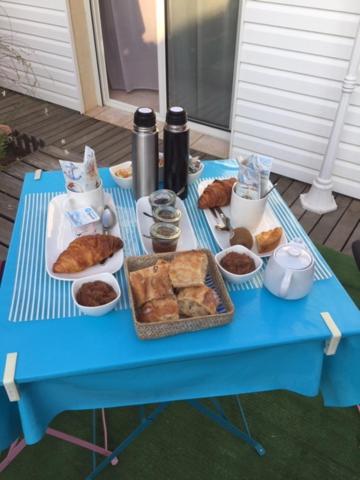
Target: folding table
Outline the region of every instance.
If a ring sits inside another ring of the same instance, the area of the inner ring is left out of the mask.
[[[19,393],[19,400],[11,403],[0,383],[0,449],[6,448],[22,434],[28,444],[39,442],[53,418],[62,411],[153,404],[159,405],[140,424],[140,430],[146,427],[170,401],[189,400],[200,410],[204,408],[197,399],[279,389],[285,389],[312,397],[321,392],[326,406],[350,406],[360,403],[360,377],[357,370],[360,360],[360,318],[358,310],[276,191],[270,194],[270,204],[284,228],[288,238],[301,237],[312,251],[316,262],[316,278],[311,294],[299,301],[286,301],[275,297],[262,287],[261,275],[241,286],[227,285],[236,310],[233,321],[227,326],[155,340],[144,341],[137,338],[132,321],[123,269],[116,274],[122,290],[121,300],[116,310],[103,317],[87,317],[80,314],[72,303],[69,283],[52,279],[45,273],[45,231],[48,202],[55,195],[65,191],[61,172],[44,173],[38,181],[29,173],[25,179],[0,293],[0,364],[3,370],[8,353],[18,352],[13,385]],[[122,190],[114,184],[107,169],[100,169],[105,188],[114,196],[126,256],[143,254],[136,226],[134,200],[130,190]],[[197,184],[192,184],[185,204],[201,248],[210,248],[215,254],[218,248],[207,225],[203,212],[197,209]],[[206,163],[202,178],[216,178],[236,175],[236,163],[232,161],[215,161]],[[220,409],[205,413],[217,415],[216,420],[226,422]],[[92,478],[103,468],[103,464],[88,477]],[[214,399],[215,409],[220,405]]]

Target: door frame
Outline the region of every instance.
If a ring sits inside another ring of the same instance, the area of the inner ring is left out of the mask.
[[[109,91],[109,86],[107,76],[103,38],[99,4],[99,0],[90,0],[90,4],[93,26],[94,37],[97,56],[98,75],[100,82],[101,91],[104,105],[120,109],[129,112],[134,112],[138,107],[128,103],[110,98]],[[165,117],[166,113],[167,96],[166,85],[166,58],[165,35],[165,15],[164,0],[156,0],[156,12],[157,38],[161,40],[157,42],[157,46],[159,98],[159,111],[156,112],[159,117]]]
[[[93,36],[92,48],[96,59],[94,63],[94,77],[97,84],[97,90],[102,99],[102,105],[116,108],[123,111],[133,113],[138,107],[118,100],[111,99],[109,95],[109,87],[107,78],[104,47],[100,15],[99,0],[89,0],[87,11],[89,31]],[[158,60],[159,96],[159,111],[156,113],[159,120],[164,122],[167,108],[167,92],[166,45],[165,0],[156,0],[156,13],[158,42],[157,56]],[[240,5],[238,16],[238,25],[236,42],[231,106],[229,131],[227,131],[195,122],[189,120],[189,125],[191,129],[200,133],[228,141],[230,140],[233,120],[233,102],[236,97],[236,88],[238,76],[238,67],[237,62],[240,43],[240,38],[239,31],[243,17],[242,13],[246,0],[243,0]]]

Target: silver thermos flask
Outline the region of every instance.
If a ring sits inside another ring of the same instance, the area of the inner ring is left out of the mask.
[[[154,112],[151,108],[145,107],[139,107],[134,114],[134,123],[132,137],[132,158],[133,180],[133,188],[136,199],[149,195],[158,188],[158,131],[156,125],[156,117]]]

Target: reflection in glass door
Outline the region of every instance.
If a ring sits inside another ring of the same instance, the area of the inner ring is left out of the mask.
[[[235,51],[237,32],[239,0],[166,0],[167,85],[168,105],[174,105],[179,104],[186,109],[191,120],[227,130],[229,129],[233,81]]]

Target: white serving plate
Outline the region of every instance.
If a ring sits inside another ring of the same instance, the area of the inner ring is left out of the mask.
[[[138,199],[136,203],[136,211],[137,225],[143,248],[147,254],[153,254],[152,240],[145,237],[143,235],[149,235],[151,226],[154,222],[152,218],[147,217],[143,212],[150,214],[152,214],[152,210],[150,205],[148,196],[145,196]],[[192,226],[183,201],[178,196],[175,205],[182,213],[179,226],[181,230],[181,234],[177,246],[177,251],[182,251],[196,249],[198,245]]]
[[[67,200],[67,195],[63,194],[55,197],[49,202],[47,220],[45,247],[45,261],[47,273],[54,279],[70,281],[101,273],[115,273],[123,266],[124,256],[123,248],[111,257],[107,259],[105,263],[93,266],[81,272],[69,274],[61,274],[52,272],[52,267],[58,257],[68,246],[70,242],[76,238],[71,228],[70,223],[64,213]],[[108,193],[104,193],[105,204],[109,206],[116,215],[116,208],[112,196]],[[110,232],[112,235],[120,237],[120,230],[118,218],[116,224]]]
[[[288,243],[284,229],[268,203],[267,203],[263,217],[258,227],[250,232],[254,236],[262,232],[273,229],[277,227],[280,227],[284,230],[279,245],[282,245]],[[203,209],[205,217],[214,237],[214,238],[218,245],[222,250],[231,246],[229,241],[230,235],[229,232],[217,230],[215,227],[215,223],[221,223],[221,219],[217,220],[215,218],[209,209]],[[272,256],[273,251],[259,254],[256,244],[255,237],[254,239],[254,244],[251,250],[252,252],[262,258]],[[213,180],[204,180],[198,184],[198,193],[199,197],[205,189]],[[230,217],[230,206],[220,207],[226,216]]]

